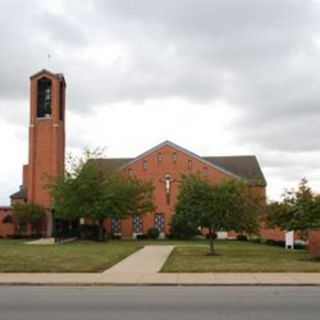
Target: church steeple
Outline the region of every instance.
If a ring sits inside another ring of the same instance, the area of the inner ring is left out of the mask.
[[[52,206],[52,201],[47,186],[49,178],[63,174],[65,157],[65,90],[66,86],[64,78],[62,74],[56,74],[46,70],[43,70],[31,76],[30,120],[29,135],[29,164],[26,169],[26,178],[25,187],[27,191],[27,201],[41,205],[50,210]]]

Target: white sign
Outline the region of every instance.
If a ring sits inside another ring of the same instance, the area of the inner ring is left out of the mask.
[[[222,240],[224,240],[228,238],[228,233],[223,231],[219,231],[218,233],[217,231],[217,239]]]
[[[294,249],[294,231],[287,231],[285,235],[285,245],[286,249]]]

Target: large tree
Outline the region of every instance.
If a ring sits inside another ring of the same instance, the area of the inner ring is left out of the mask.
[[[282,197],[281,201],[277,201],[273,202],[268,205],[267,215],[266,220],[269,227],[278,227],[283,230],[294,231],[299,231],[302,237],[306,238],[309,230],[315,229],[320,227],[320,196],[313,193],[311,189],[308,185],[308,181],[306,179],[302,179],[297,189],[293,190],[285,191]]]
[[[259,206],[261,202],[254,193],[252,193],[250,187],[244,182],[233,180],[226,180],[218,184],[213,184],[199,175],[190,175],[183,177],[180,186],[180,191],[176,207],[176,215],[179,216],[180,222],[183,220],[190,226],[205,228],[208,230],[210,242],[210,254],[215,254],[213,233],[219,231],[231,231],[253,233],[258,230],[259,222]]]
[[[97,152],[90,152],[86,151],[82,157],[76,161],[72,160],[64,176],[58,177],[50,186],[51,193],[53,197],[55,216],[64,219],[68,219],[72,220],[82,218],[87,218],[99,224],[99,239],[103,240],[103,223],[106,218],[125,218],[131,215],[142,214],[153,211],[153,187],[152,183],[139,180],[133,177],[126,177],[119,172],[110,171],[100,169],[97,159]]]

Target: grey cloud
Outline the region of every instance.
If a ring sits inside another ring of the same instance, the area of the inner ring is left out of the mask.
[[[68,104],[72,112],[89,113],[98,105],[106,106],[110,103],[127,101],[142,102],[147,99],[159,99],[178,96],[190,101],[203,102],[223,100],[231,104],[235,111],[240,111],[241,117],[233,128],[240,143],[244,142],[257,143],[268,150],[283,149],[294,151],[320,149],[316,138],[320,133],[320,129],[314,124],[319,118],[319,98],[318,89],[320,85],[319,66],[319,47],[315,41],[319,36],[319,3],[314,1],[286,0],[279,1],[233,0],[214,1],[209,0],[153,1],[111,1],[86,1],[81,7],[78,1],[65,1],[62,13],[51,12],[45,1],[29,1],[18,8],[18,2],[5,1],[0,4],[3,20],[0,31],[4,50],[0,50],[0,103],[6,99],[28,99],[28,75],[47,64],[46,58],[48,53],[52,53],[52,67],[66,74],[68,85]],[[126,52],[111,64],[100,65],[94,59],[84,60],[83,54],[87,48],[118,44]],[[17,27],[17,21],[21,21],[22,28]]]
[[[71,47],[75,46],[76,48],[88,46],[88,36],[86,32],[85,28],[83,28],[84,21],[80,21],[75,17],[70,15],[62,16],[48,12],[42,12],[36,17],[38,21],[38,28],[43,30],[43,36],[47,39],[47,43],[51,44],[52,49],[54,50],[54,46],[58,46],[61,45],[65,47]]]

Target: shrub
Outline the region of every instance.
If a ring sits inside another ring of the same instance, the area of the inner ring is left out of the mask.
[[[281,247],[285,247],[285,241],[281,240],[279,240],[267,239],[265,242],[265,244],[275,246]]]
[[[121,235],[117,234],[111,234],[111,239],[114,240],[121,240]]]
[[[170,232],[168,233],[166,233],[165,238],[169,240],[173,240],[174,238],[172,233]]]
[[[248,241],[248,237],[247,236],[243,234],[239,234],[238,236],[237,234],[237,240],[240,241]]]
[[[199,233],[197,229],[198,228],[195,228],[193,224],[189,223],[186,220],[182,215],[176,214],[172,216],[171,225],[171,233],[170,238],[175,239],[187,240],[192,238]]]
[[[153,227],[154,228],[150,228],[147,233],[148,238],[151,239],[155,240],[159,238],[160,234],[160,233],[158,229]]]
[[[98,241],[99,235],[99,227],[100,226],[96,225],[85,224],[80,226],[80,239],[85,240],[91,240]]]
[[[277,240],[276,242],[275,240],[275,246],[284,247],[285,247],[285,241],[281,240]]]
[[[280,247],[285,248],[285,241],[283,240],[277,240],[267,239],[265,242],[265,244],[272,245],[272,246],[276,246]],[[306,245],[301,243],[295,243],[293,248],[299,250],[306,249]]]
[[[23,239],[26,237],[21,236],[23,235],[17,234],[11,234],[6,237],[9,239]]]
[[[297,243],[295,244],[294,245],[294,249],[301,250],[306,249],[306,245],[301,243]]]
[[[34,234],[30,235],[15,233],[17,234],[7,235],[8,240],[9,239],[14,239],[21,240],[19,239],[28,240],[37,239],[41,238],[41,235],[39,234]]]
[[[275,245],[275,241],[271,239],[266,239],[265,244],[270,245]]]
[[[263,239],[259,238],[254,238],[250,239],[250,242],[255,243],[261,244],[265,242]]]
[[[30,237],[33,239],[38,239],[42,238],[42,235],[39,233],[33,233],[33,235],[32,233]]]
[[[138,234],[136,237],[137,240],[144,240],[148,239],[147,235],[145,234]]]

